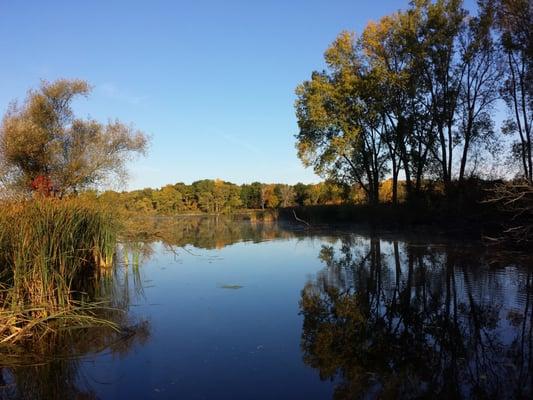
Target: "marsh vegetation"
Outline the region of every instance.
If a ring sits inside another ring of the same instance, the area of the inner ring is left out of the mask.
[[[143,153],[147,143],[146,135],[117,121],[105,125],[93,120],[83,120],[74,115],[71,104],[76,97],[89,95],[90,86],[82,80],[59,80],[51,83],[43,81],[40,88],[29,92],[23,104],[13,103],[3,119],[0,131],[0,165],[2,192],[0,203],[0,343],[4,354],[21,354],[21,347],[31,354],[52,336],[67,330],[106,327],[118,332],[123,328],[112,315],[122,310],[115,309],[113,296],[100,289],[115,276],[116,258],[120,221],[110,207],[78,197],[78,192],[113,176],[124,177],[124,164],[135,153]]]
[[[107,324],[106,320],[99,320],[95,315],[96,305],[88,301],[87,287],[100,278],[103,270],[113,267],[118,228],[117,222],[109,212],[92,204],[87,204],[76,199],[68,200],[42,199],[37,201],[4,202],[0,219],[0,239],[1,295],[0,299],[1,319],[0,343],[18,342],[34,335],[41,336],[54,325],[55,329],[62,325]]]

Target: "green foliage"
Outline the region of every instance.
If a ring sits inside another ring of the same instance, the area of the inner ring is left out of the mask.
[[[241,205],[240,191],[237,185],[219,180],[203,180],[192,183],[193,192],[196,197],[198,206],[201,211],[211,213],[217,213],[227,212],[233,209],[238,209]]]
[[[145,189],[119,193],[111,191],[107,191],[98,195],[91,191],[80,193],[81,198],[95,200],[107,206],[116,206],[124,212],[132,213],[166,215],[189,214],[224,214],[249,210],[285,208],[301,205],[338,204],[351,199],[344,194],[344,188],[333,182],[326,182],[315,184],[305,184],[299,183],[295,185],[279,184],[264,184],[257,182],[249,184],[238,185],[220,180],[200,180],[188,185],[181,183],[165,186],[159,189]]]
[[[241,185],[240,193],[240,197],[243,207],[247,209],[257,209],[261,208],[261,190],[262,184],[258,182],[254,182],[251,184],[245,184]]]

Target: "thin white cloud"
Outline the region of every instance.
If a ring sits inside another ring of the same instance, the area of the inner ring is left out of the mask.
[[[260,149],[253,145],[241,139],[234,136],[235,135],[230,135],[222,133],[217,133],[218,136],[231,144],[238,146],[247,150],[255,154],[260,155],[261,153]]]
[[[104,96],[114,100],[125,102],[132,105],[139,105],[148,97],[144,96],[135,96],[125,92],[112,83],[103,83],[96,86],[96,91]]]

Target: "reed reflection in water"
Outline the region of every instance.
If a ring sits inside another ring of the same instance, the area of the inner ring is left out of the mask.
[[[93,387],[95,383],[85,378],[82,364],[96,355],[102,356],[109,355],[123,359],[134,347],[144,345],[150,336],[150,325],[148,320],[132,314],[131,308],[143,295],[140,261],[142,256],[136,246],[125,243],[116,250],[122,262],[113,268],[103,269],[98,277],[87,284],[85,295],[99,305],[95,310],[95,317],[110,321],[109,326],[59,330],[48,334],[44,340],[33,340],[19,345],[0,348],[0,399],[42,400],[51,399],[95,399],[99,398]]]

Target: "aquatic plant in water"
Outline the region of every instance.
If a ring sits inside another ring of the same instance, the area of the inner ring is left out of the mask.
[[[89,289],[101,275],[101,270],[113,266],[118,228],[118,223],[109,210],[95,203],[74,199],[44,199],[13,202],[4,202],[0,210],[0,343],[13,343],[36,334],[40,336],[54,329],[67,326],[112,325],[109,321],[98,317],[96,310],[106,306],[102,303],[89,301]]]

